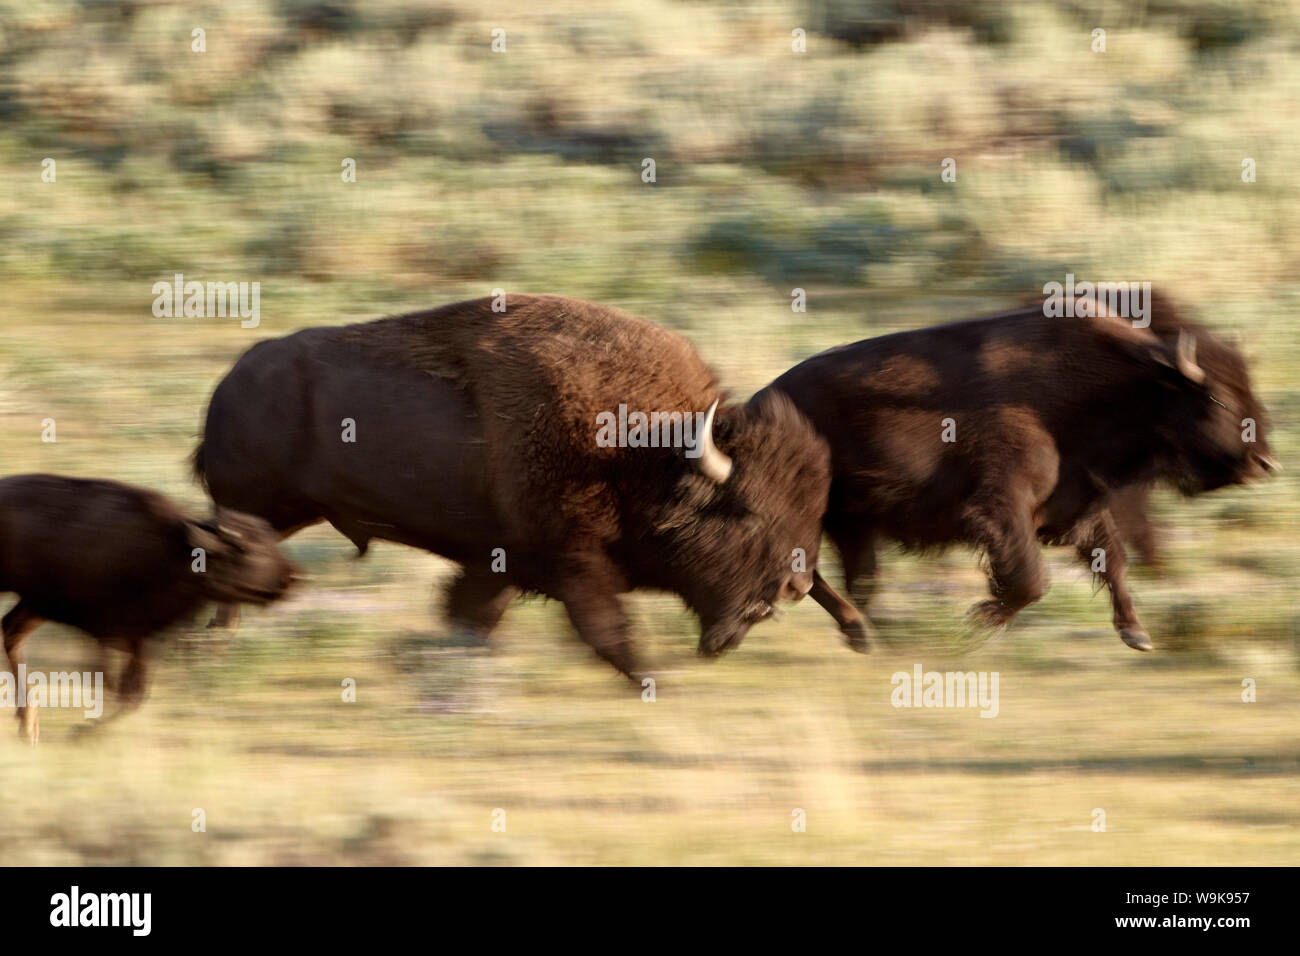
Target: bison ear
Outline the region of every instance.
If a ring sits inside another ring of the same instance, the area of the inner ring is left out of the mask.
[[[192,548],[201,548],[208,554],[219,554],[227,551],[227,543],[214,523],[206,522],[186,521],[188,542]]]
[[[210,524],[222,538],[238,541],[244,537],[244,528],[256,519],[238,512],[222,508],[218,508]]]

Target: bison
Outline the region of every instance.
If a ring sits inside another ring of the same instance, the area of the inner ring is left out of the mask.
[[[587,301],[548,295],[518,295],[500,312],[489,298],[354,325],[311,328],[258,344],[241,357],[213,393],[194,467],[217,504],[262,516],[283,536],[325,520],[364,552],[372,538],[396,542],[442,555],[462,566],[448,592],[447,611],[454,623],[486,639],[517,592],[531,592],[560,600],[579,636],[618,671],[639,682],[628,623],[617,595],[645,587],[679,594],[701,620],[700,653],[710,656],[738,644],[753,623],[770,615],[778,599],[798,600],[811,588],[830,477],[828,447],[786,397],[769,394],[742,406],[722,406],[716,376],[683,337],[644,320]],[[651,428],[609,424],[649,416]],[[654,431],[655,420],[676,422],[676,430]],[[233,616],[220,614],[214,623],[233,624]]]
[[[131,653],[117,684],[122,713],[137,706],[144,694],[146,671],[144,639],[190,616],[206,601],[264,604],[282,596],[295,577],[295,567],[280,553],[274,532],[258,517],[224,511],[203,522],[185,517],[169,500],[154,491],[106,480],[31,474],[0,478],[0,591],[16,592],[20,598],[0,622],[8,660],[16,676],[24,662],[24,639],[46,619],[81,629],[100,642],[102,668],[107,678],[107,648],[118,647]],[[31,702],[18,709],[20,732],[35,743],[39,734],[37,706]]]
[[[1045,576],[1037,543],[1069,544],[1110,589],[1115,627],[1126,645],[1144,651],[1153,646],[1133,607],[1125,582],[1126,558],[1106,503],[1111,492],[1164,480],[1189,495],[1262,477],[1278,467],[1268,451],[1264,411],[1251,389],[1247,368],[1235,348],[1181,317],[1162,299],[1155,300],[1152,329],[1140,329],[1100,307],[1099,317],[1047,318],[1040,303],[999,316],[869,339],[823,352],[788,370],[760,393],[789,396],[831,444],[834,476],[824,528],[841,557],[849,595],[865,612],[876,580],[876,544],[883,537],[920,549],[966,542],[987,554],[992,598],[970,609],[977,623],[999,627],[1045,592]],[[856,612],[817,575],[813,595],[844,626]]]

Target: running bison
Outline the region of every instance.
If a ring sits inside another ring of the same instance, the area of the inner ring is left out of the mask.
[[[1264,416],[1239,353],[1157,299],[1152,330],[1108,314],[1093,318],[1047,318],[1038,304],[1008,314],[857,342],[813,356],[779,377],[758,396],[775,393],[791,397],[831,444],[834,477],[824,529],[841,555],[849,595],[866,611],[876,577],[876,541],[886,537],[918,550],[963,542],[987,553],[992,599],[973,606],[972,617],[986,626],[1001,626],[1046,590],[1038,542],[1073,545],[1079,556],[1110,587],[1114,626],[1128,646],[1145,651],[1153,646],[1135,611],[1125,583],[1126,558],[1106,503],[1112,490],[1164,480],[1189,495],[1262,477],[1277,467],[1269,453]],[[813,596],[844,625],[856,612],[817,576]]]
[[[618,671],[639,681],[626,617],[617,595],[639,587],[679,594],[701,619],[700,653],[711,655],[738,644],[753,623],[770,615],[777,599],[799,599],[810,589],[830,479],[828,449],[788,399],[776,394],[714,412],[721,397],[715,375],[683,338],[656,325],[597,304],[555,296],[512,296],[502,312],[487,298],[355,325],[307,329],[251,348],[216,388],[194,464],[217,504],[263,516],[282,535],[326,520],[364,552],[375,538],[436,552],[463,566],[447,595],[449,617],[486,637],[517,592],[535,592],[560,600],[579,636]]]
[[[15,677],[25,662],[24,639],[45,619],[79,628],[101,643],[101,668],[107,676],[107,649],[114,646],[131,653],[118,684],[122,712],[136,707],[143,696],[146,672],[144,639],[190,616],[206,601],[264,604],[281,596],[294,578],[294,567],[278,552],[277,537],[262,519],[223,511],[207,522],[189,519],[159,493],[111,481],[32,474],[0,478],[0,591],[17,592],[19,600],[2,619],[4,646]],[[32,701],[18,709],[20,732],[35,743],[39,733],[37,707]]]

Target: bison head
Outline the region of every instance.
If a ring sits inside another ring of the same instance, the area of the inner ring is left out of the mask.
[[[282,596],[297,577],[296,567],[278,550],[279,535],[262,518],[226,509],[219,509],[214,518],[203,522],[188,522],[188,536],[191,547],[204,549],[206,568],[203,577],[203,591],[209,599],[224,602],[265,604]]]
[[[1268,445],[1266,412],[1252,391],[1246,363],[1238,350],[1201,327],[1183,327],[1165,336],[1156,355],[1166,367],[1163,383],[1170,413],[1164,424],[1170,448],[1169,477],[1183,493],[1191,495],[1233,484],[1249,483],[1279,469]]]
[[[829,448],[789,400],[776,392],[759,395],[747,405],[724,410],[715,422],[712,408],[706,417],[693,469],[679,477],[673,494],[654,520],[655,552],[668,551],[668,561],[657,562],[666,579],[658,582],[681,594],[701,619],[700,653],[712,655],[739,644],[752,624],[771,615],[778,600],[800,600],[811,588],[830,483]]]

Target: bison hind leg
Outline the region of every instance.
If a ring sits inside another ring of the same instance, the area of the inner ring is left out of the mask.
[[[968,611],[968,619],[981,626],[996,628],[1004,626],[1023,608],[1040,599],[1046,590],[1046,574],[1039,549],[1036,531],[1027,509],[1008,508],[981,512],[971,522],[971,539],[986,552],[989,582],[992,599],[977,603]]]
[[[0,622],[0,629],[3,633],[4,647],[16,681],[21,667],[25,660],[24,640],[44,619],[37,615],[21,598]],[[33,747],[37,744],[39,736],[38,707],[29,701],[26,707],[18,708],[16,714],[19,724],[19,736],[28,740]]]
[[[464,566],[460,573],[447,589],[446,612],[454,629],[476,644],[484,643],[500,621],[512,601],[518,594],[518,590],[503,572],[493,572],[487,565]]]

